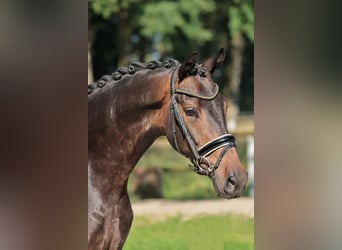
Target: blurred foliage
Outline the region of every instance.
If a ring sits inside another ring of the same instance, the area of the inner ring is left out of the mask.
[[[201,43],[212,39],[212,34],[209,29],[204,28],[202,23],[200,20],[200,15],[204,13],[209,13],[215,11],[215,6],[212,0],[199,0],[195,1],[183,0],[177,1],[163,1],[155,3],[148,3],[143,8],[143,13],[139,21],[142,28],[142,35],[149,37],[159,34],[163,36],[172,36],[178,27],[180,29],[187,39],[196,40]]]
[[[198,51],[201,60],[214,55],[222,46],[227,50],[227,58],[219,71],[214,75],[214,79],[224,91],[225,96],[230,96],[229,87],[233,74],[237,74],[241,80],[239,100],[240,110],[253,111],[254,107],[253,91],[254,81],[253,75],[254,61],[254,0],[230,0],[226,1],[214,0],[198,0],[194,1],[182,0],[89,0],[88,5],[90,51],[92,55],[92,60],[94,79],[98,79],[101,75],[111,73],[119,66],[126,66],[131,60],[147,61],[170,57],[181,60],[194,50]],[[244,59],[239,61],[242,66],[237,70],[229,70],[236,55],[232,52],[236,46],[232,41],[236,34],[241,35],[244,41],[238,49],[242,52],[237,54]]]
[[[172,169],[162,169],[161,175],[162,179],[162,198],[169,200],[187,200],[216,199],[221,199],[215,192],[215,190],[211,180],[205,176],[200,176],[195,173],[191,170],[186,168],[186,166],[182,166],[183,168],[182,170]],[[132,201],[142,199],[139,197],[134,193],[132,189],[134,176],[131,176],[128,183],[128,188],[129,196]],[[161,168],[161,162],[157,165]],[[245,196],[248,196],[246,192]]]
[[[89,0],[89,2],[95,13],[102,15],[105,19],[109,19],[112,15],[117,13],[123,10],[128,9],[131,5],[135,3],[139,3],[139,0]]]
[[[233,1],[236,3],[228,9],[229,22],[228,25],[229,30],[232,37],[236,35],[240,32],[244,33],[249,40],[254,43],[254,4],[252,0],[246,0],[238,1]]]

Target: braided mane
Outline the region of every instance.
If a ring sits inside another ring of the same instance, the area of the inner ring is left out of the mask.
[[[136,62],[132,62],[129,66],[125,67],[121,67],[117,68],[115,72],[114,72],[110,75],[105,75],[95,82],[88,85],[88,96],[92,94],[96,88],[103,88],[108,82],[115,81],[120,81],[124,75],[133,75],[137,72],[142,70],[151,69],[170,68],[179,64],[178,60],[172,59],[168,59],[163,62],[154,60],[147,63]]]

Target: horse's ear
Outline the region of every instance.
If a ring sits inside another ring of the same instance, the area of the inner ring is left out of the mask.
[[[210,72],[212,75],[215,71],[215,70],[219,68],[222,64],[224,60],[225,56],[225,50],[222,48],[221,48],[216,56],[212,58],[207,59],[206,61],[202,63],[203,66],[207,68]]]
[[[194,51],[185,59],[180,68],[178,72],[179,83],[181,81],[188,76],[195,66],[196,64],[196,57],[198,53],[197,51]]]

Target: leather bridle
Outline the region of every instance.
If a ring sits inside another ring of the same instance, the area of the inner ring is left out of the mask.
[[[179,89],[175,89],[175,73],[178,68],[174,68],[171,74],[170,83],[170,114],[172,137],[172,142],[175,148],[179,153],[183,154],[180,150],[177,142],[176,133],[176,124],[177,124],[191,151],[193,157],[191,160],[193,164],[188,166],[198,174],[211,176],[218,167],[226,152],[232,147],[236,147],[234,135],[230,134],[225,134],[218,137],[210,141],[202,146],[198,148],[198,147],[192,138],[179,110],[177,100],[176,102],[175,94],[181,94],[197,98],[208,101],[211,101],[216,98],[219,88],[216,83],[216,89],[214,94],[210,96],[205,96],[197,94],[187,90]],[[207,157],[208,156],[220,148],[223,148],[215,164],[211,164]],[[204,164],[207,168],[202,168]]]

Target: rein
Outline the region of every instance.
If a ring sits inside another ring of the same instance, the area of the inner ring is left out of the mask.
[[[177,124],[189,147],[193,156],[192,165],[190,163],[189,167],[198,174],[210,176],[218,167],[226,152],[232,147],[236,147],[234,135],[230,134],[225,134],[218,137],[210,141],[202,146],[198,148],[191,136],[179,110],[177,100],[176,102],[175,94],[183,94],[191,97],[195,97],[203,100],[210,101],[216,98],[219,91],[218,85],[216,83],[216,89],[213,95],[209,96],[205,96],[201,95],[185,90],[179,89],[175,89],[175,77],[174,77],[177,67],[171,72],[170,87],[170,114],[172,137],[172,141],[177,151],[182,154],[180,150],[177,142],[176,133],[176,124]],[[213,166],[210,162],[207,157],[208,156],[220,148],[223,148],[215,164]],[[207,168],[203,168],[202,165],[206,165]]]

